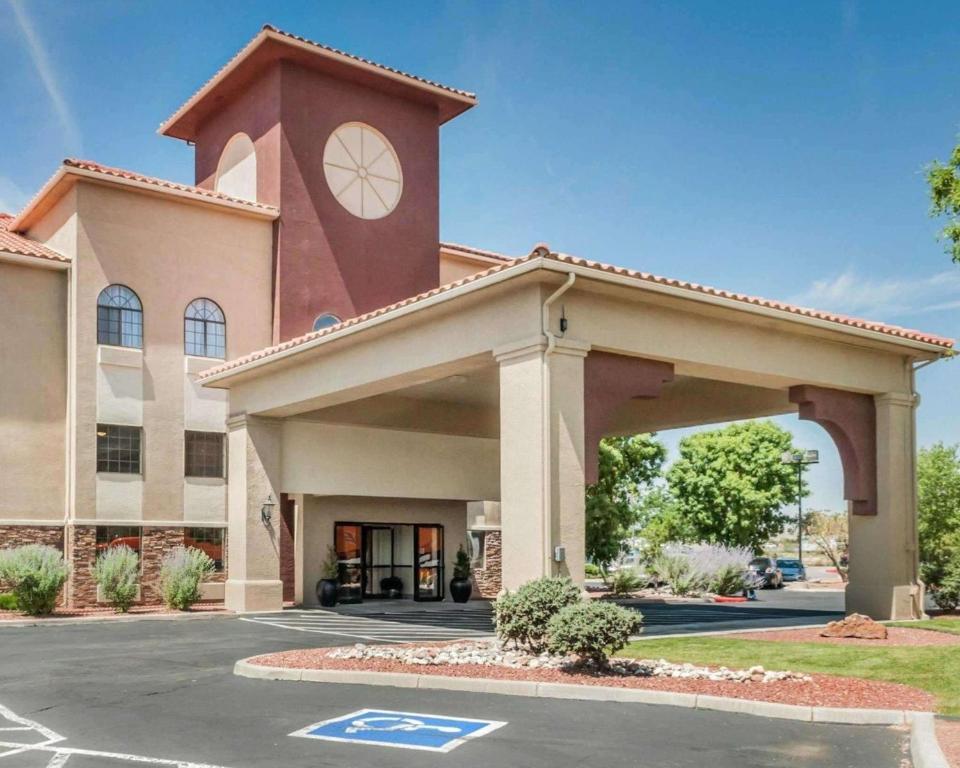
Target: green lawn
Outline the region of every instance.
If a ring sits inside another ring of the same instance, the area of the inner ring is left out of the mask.
[[[960,646],[894,647],[872,649],[863,645],[849,646],[815,643],[787,643],[708,637],[691,637],[642,640],[631,643],[620,655],[656,659],[663,658],[673,662],[744,668],[759,664],[769,669],[848,676],[905,684],[929,691],[937,697],[939,712],[949,715],[960,715]],[[940,620],[952,624],[946,631],[957,632],[957,622]],[[934,630],[933,621],[924,625]]]
[[[893,626],[903,627],[944,632],[952,634],[960,634],[960,620],[956,619],[940,618],[935,618],[919,622],[893,622],[888,625]]]

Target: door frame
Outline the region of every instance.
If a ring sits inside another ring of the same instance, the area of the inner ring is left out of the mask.
[[[442,524],[414,524],[413,538],[414,558],[414,586],[413,599],[418,602],[426,602],[443,601],[445,592],[444,588],[445,570],[444,533],[444,528]],[[435,569],[437,573],[437,594],[424,597],[420,596],[420,586],[419,573],[420,569],[418,547],[419,531],[424,528],[432,528],[438,530],[439,546],[439,555],[437,559],[437,566],[430,566],[431,569]]]

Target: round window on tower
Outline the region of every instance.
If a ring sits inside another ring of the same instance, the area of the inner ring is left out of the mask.
[[[385,136],[371,126],[356,121],[340,125],[328,138],[323,155],[325,177],[332,194],[345,209],[355,216],[370,220],[385,217],[396,208],[402,194],[402,175],[400,163],[395,151]]]

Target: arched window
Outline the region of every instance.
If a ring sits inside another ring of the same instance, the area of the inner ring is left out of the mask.
[[[319,331],[331,327],[340,323],[341,319],[335,315],[329,313],[325,313],[318,316],[313,323],[313,331]]]
[[[185,354],[195,356],[224,359],[225,355],[225,320],[223,312],[214,301],[204,298],[197,298],[186,307],[184,319],[184,338]]]
[[[257,171],[255,145],[248,135],[238,132],[227,143],[219,160],[215,183],[215,191],[241,199],[257,202]]]
[[[137,348],[142,348],[143,322],[142,304],[136,294],[124,285],[112,284],[99,293],[97,305],[97,335],[99,344]]]

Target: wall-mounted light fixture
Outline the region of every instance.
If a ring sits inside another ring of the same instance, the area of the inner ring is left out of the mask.
[[[267,498],[263,503],[261,509],[261,520],[264,525],[269,526],[271,522],[272,515],[272,511],[275,505],[272,497],[269,493]]]

